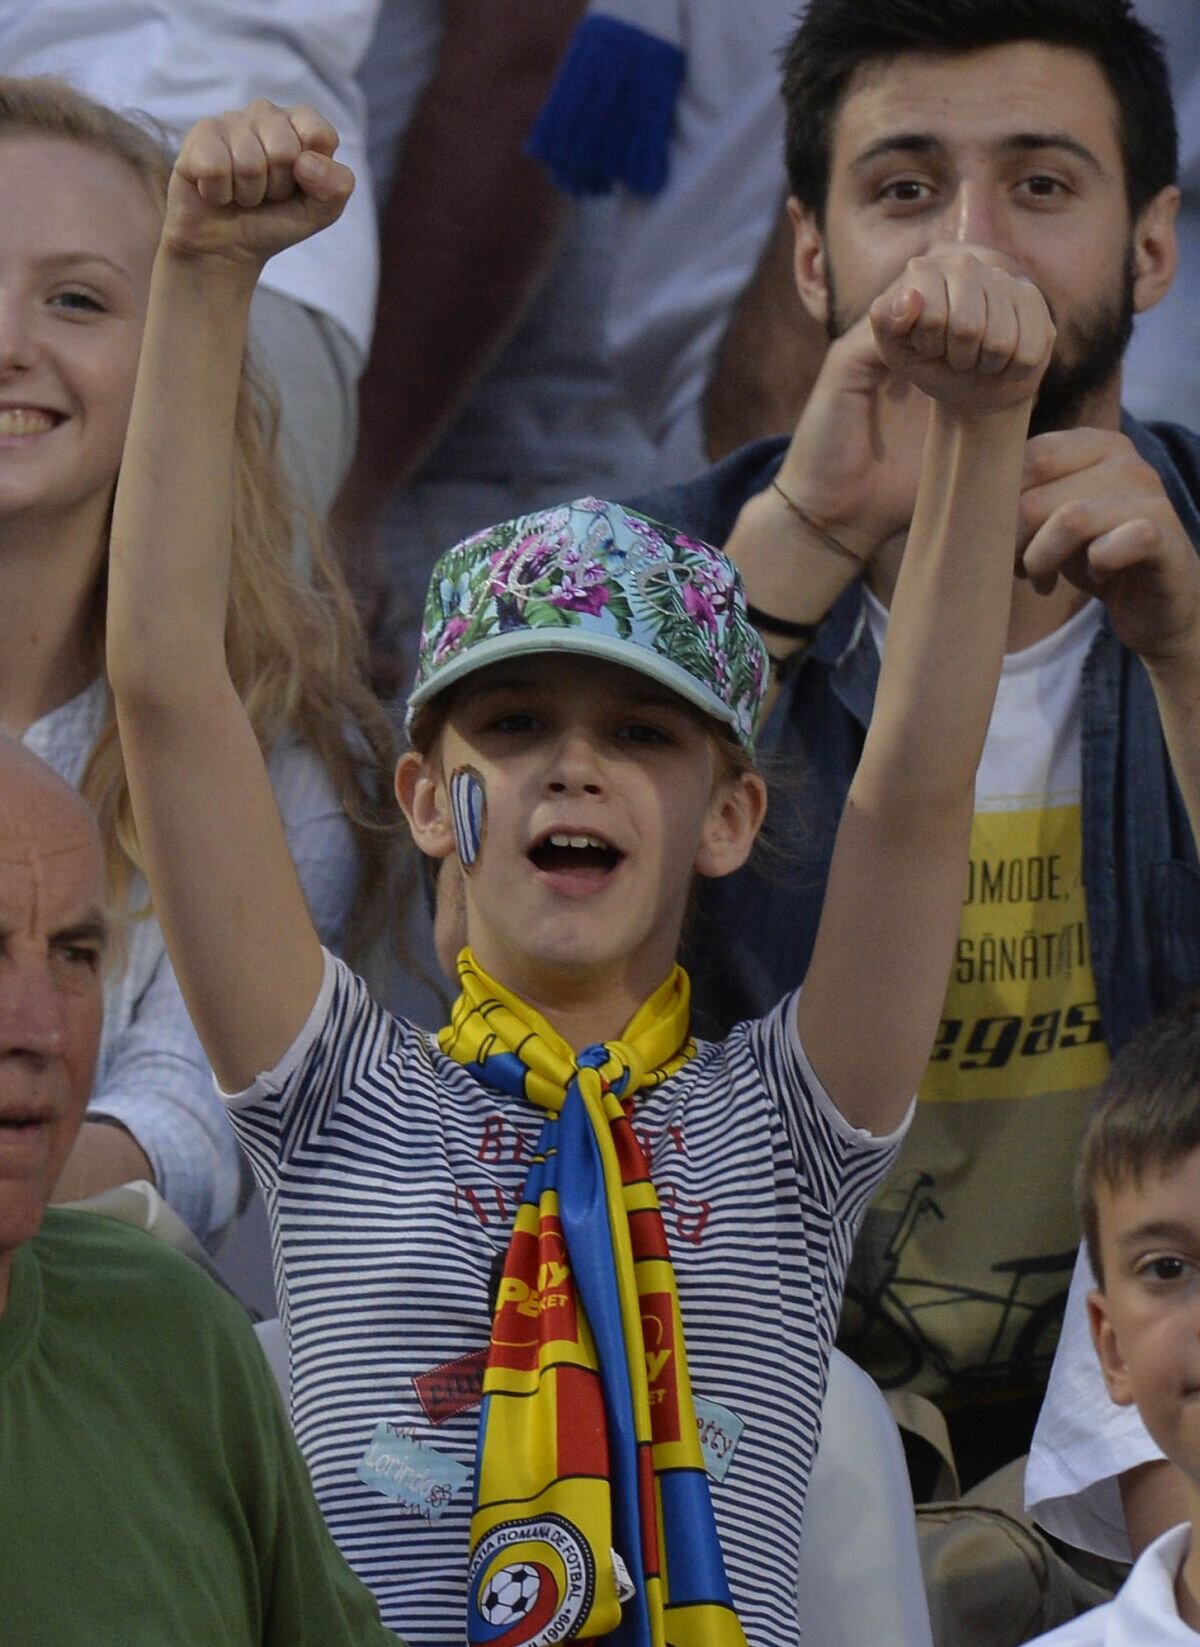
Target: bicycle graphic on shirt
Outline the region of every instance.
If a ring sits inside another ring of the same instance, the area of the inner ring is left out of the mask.
[[[927,1362],[950,1389],[973,1396],[1045,1383],[1058,1337],[1076,1251],[1002,1261],[990,1267],[998,1279],[995,1291],[940,1281],[901,1270],[904,1250],[922,1219],[944,1220],[945,1214],[930,1192],[936,1180],[926,1172],[915,1170],[898,1178],[888,1198],[902,1203],[898,1212],[876,1207],[870,1212],[871,1247],[860,1240],[848,1276],[837,1343],[846,1353],[868,1367],[883,1389],[907,1385]],[[925,1323],[934,1311],[965,1305],[990,1305],[995,1311],[995,1326],[983,1359],[972,1365],[958,1365],[940,1340],[927,1334]],[[1065,1278],[1061,1291],[1031,1300],[1020,1296],[1028,1280],[1061,1273]],[[1013,1341],[1010,1355],[1001,1359],[998,1352],[1013,1319],[1027,1315]]]

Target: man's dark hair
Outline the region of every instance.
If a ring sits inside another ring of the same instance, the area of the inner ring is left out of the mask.
[[[1076,1201],[1088,1255],[1098,1285],[1104,1285],[1099,1242],[1096,1190],[1100,1183],[1114,1189],[1126,1184],[1139,1184],[1147,1174],[1173,1170],[1200,1146],[1200,992],[1195,992],[1144,1027],[1115,1057],[1085,1125],[1076,1175]]]
[[[955,55],[993,46],[1029,41],[1073,48],[1093,58],[1117,99],[1127,198],[1133,218],[1163,188],[1177,181],[1178,136],[1167,68],[1159,37],[1133,13],[1131,0],[870,0],[812,0],[784,55],[783,92],[787,114],[785,156],[792,192],[822,222],[825,214],[836,119],[853,76],[863,64],[884,62],[902,53]]]

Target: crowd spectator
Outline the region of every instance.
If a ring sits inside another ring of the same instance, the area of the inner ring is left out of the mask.
[[[9,76],[55,75],[114,110],[159,121],[172,153],[186,130],[201,116],[263,96],[285,105],[320,101],[337,118],[343,157],[364,185],[337,230],[323,242],[293,248],[274,262],[256,295],[251,337],[257,353],[278,393],[283,446],[293,488],[321,517],[327,512],[353,455],[356,435],[356,385],[370,339],[378,269],[377,234],[368,179],[364,106],[354,76],[367,50],[381,0],[287,0],[204,0],[200,3],[165,5],[139,0],[8,0],[0,9],[0,63]]]
[[[792,429],[813,386],[827,340],[826,330],[799,303],[792,267],[793,231],[785,202],[753,275],[729,310],[727,324],[704,395],[704,423],[707,455],[714,462],[748,441]],[[1200,34],[1193,10],[1175,0],[1135,0],[1136,14],[1160,36],[1165,49],[1179,129],[1181,199],[1175,227],[1182,260],[1179,274],[1159,304],[1140,313],[1123,364],[1123,403],[1137,417],[1175,420],[1191,427],[1200,426],[1200,391],[1192,363],[1200,351]]]
[[[325,1527],[265,1359],[242,1309],[193,1264],[142,1233],[95,1214],[46,1207],[86,1112],[101,1029],[105,944],[104,851],[94,822],[77,794],[32,754],[0,734],[0,1450],[3,1489],[0,1493],[0,1632],[6,1642],[74,1647],[130,1647],[135,1641],[191,1647],[396,1647],[371,1597],[342,1560]]]
[[[114,691],[153,885],[191,1004],[274,1212],[292,1346],[296,1424],[338,1542],[411,1640],[440,1646],[497,1630],[510,1586],[535,1599],[544,1635],[690,1635],[792,1647],[803,1621],[795,1557],[840,1281],[857,1210],[891,1155],[935,1026],[957,923],[975,768],[1002,652],[1025,428],[1054,332],[1033,284],[957,255],[902,269],[872,317],[888,371],[939,401],[881,689],[882,708],[860,764],[805,988],[718,1045],[691,1047],[686,986],[673,960],[696,877],[728,875],[751,849],[766,797],[749,759],[767,663],[724,555],[593,498],[506,522],[451,549],[436,569],[397,794],[422,851],[460,859],[469,948],[458,963],[463,994],[437,1043],[374,1005],[350,973],[322,953],[288,864],[261,761],[221,658],[211,594],[225,582],[224,499],[196,499],[189,476],[228,463],[236,371],[255,264],[334,215],[350,184],[318,116],[253,107],[189,137],[155,269],[153,313],[115,511],[109,613]],[[739,1456],[709,1484],[691,1390],[720,1407]],[[182,492],[193,498],[168,561],[155,548]],[[977,347],[958,365],[946,345],[945,303]],[[1171,618],[1178,552],[1161,569]],[[948,611],[958,643],[934,646]]]
[[[1081,567],[1088,544],[1156,536],[1175,545],[1200,544],[1200,445],[1189,431],[1120,418],[1121,358],[1132,320],[1166,293],[1175,270],[1176,141],[1166,64],[1122,0],[996,0],[996,4],[903,0],[873,9],[870,30],[849,0],[813,0],[789,50],[785,71],[797,281],[806,308],[834,339],[794,435],[746,446],[697,482],[642,497],[639,507],[711,542],[730,540],[770,647],[780,657],[780,694],[765,741],[779,763],[803,775],[804,821],[785,880],[756,867],[702,889],[692,958],[700,1022],[711,1032],[756,1011],[803,977],[818,922],[837,818],[866,733],[919,471],[924,403],[886,390],[864,313],[907,258],[962,249],[1033,279],[1052,305],[1059,336],[1027,447],[1016,549],[1072,541]],[[1019,1467],[986,1490],[981,1483],[1028,1450],[1078,1240],[1069,1186],[1081,1119],[1113,1049],[1200,975],[1200,893],[1195,846],[1158,724],[1151,682],[1121,621],[1124,584],[1079,578],[1044,590],[1025,578],[1013,583],[1007,654],[976,788],[976,816],[956,960],[938,1042],[897,1168],[865,1220],[849,1279],[841,1342],[926,1421],[912,1454],[926,1495],[940,1454],[952,1453],[962,1486],[997,1492],[1020,1513]]]
[[[602,326],[615,251],[615,202],[568,203],[525,151],[526,138],[584,0],[526,0],[516,8],[487,0],[384,0],[374,40],[361,71],[381,226],[381,277],[378,319],[360,397],[360,434],[356,458],[338,505],[336,524],[341,556],[372,626],[376,683],[391,696],[409,675],[429,570],[438,554],[472,530],[569,496],[599,490],[610,496],[641,484],[649,451],[605,357]]]
[[[67,1201],[137,1177],[151,1180],[198,1237],[211,1242],[230,1225],[243,1189],[239,1155],[146,901],[121,754],[105,674],[103,594],[109,555],[109,519],[138,363],[152,262],[168,190],[171,159],[148,131],[51,79],[0,79],[0,211],[5,227],[0,253],[0,727],[21,738],[91,800],[101,824],[113,911],[121,918],[121,940],[105,973],[106,1014],[92,1108],[76,1139],[57,1193]],[[357,629],[348,597],[319,549],[310,586],[292,570],[293,514],[279,465],[268,450],[265,408],[252,378],[243,378],[232,536],[236,545],[227,639],[229,656],[265,747],[300,875],[319,927],[338,948],[359,932],[364,944],[395,840],[371,822],[372,785],[388,792],[392,739],[388,721],[356,674]]]
[[[736,352],[717,352],[733,307],[768,239],[787,188],[782,153],[784,111],[779,92],[779,55],[794,27],[796,0],[593,0],[538,120],[531,147],[563,189],[586,199],[615,191],[613,275],[603,320],[606,353],[652,446],[647,484],[661,485],[691,477],[711,458],[745,391]]]
[[[1200,997],[1192,996],[1148,1026],[1123,1049],[1113,1065],[1084,1135],[1079,1174],[1079,1197],[1089,1273],[1096,1277],[1086,1300],[1094,1353],[1112,1405],[1136,1413],[1186,1487],[1174,1522],[1143,1551],[1114,1601],[1039,1639],[1042,1647],[1120,1647],[1121,1643],[1194,1644],[1200,1632],[1200,1552],[1196,1494],[1200,1476],[1192,1418],[1195,1383],[1194,1360],[1198,1325],[1195,1256],[1200,1240],[1200,1158],[1197,1153],[1200,1094]]]

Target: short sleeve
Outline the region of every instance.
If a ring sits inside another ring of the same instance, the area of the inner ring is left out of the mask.
[[[395,1017],[373,999],[363,981],[342,961],[325,951],[322,981],[312,1007],[295,1040],[272,1069],[262,1072],[244,1091],[223,1096],[260,1185],[269,1190],[293,1156],[312,1147],[325,1148],[341,1130],[361,1133],[363,1121],[377,1104],[392,1102],[405,1085],[405,1069],[411,1058],[428,1055],[419,1030]]]
[[[894,1159],[911,1121],[912,1107],[898,1129],[886,1136],[877,1136],[848,1122],[813,1070],[800,1037],[796,1010],[799,991],[790,994],[762,1019],[735,1027],[726,1043],[734,1057],[740,1041],[758,1066],[762,1085],[778,1107],[795,1164],[814,1195],[838,1221],[856,1224]]]
[[[116,1120],[128,1130],[151,1162],[157,1190],[202,1241],[229,1226],[237,1212],[241,1171],[237,1143],[215,1091],[207,1059],[196,1035],[153,917],[139,924],[134,937],[140,950],[154,946],[157,951],[148,980],[123,1014],[119,1032],[107,1040],[88,1114]],[[121,995],[137,980],[129,973],[116,984]]]

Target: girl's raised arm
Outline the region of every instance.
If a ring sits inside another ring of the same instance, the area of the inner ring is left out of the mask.
[[[166,215],[152,280],[141,359],[114,510],[109,567],[107,657],[138,835],[151,894],[186,1001],[219,1081],[230,1090],[242,1087],[290,1046],[317,996],[322,967],[319,945],[290,857],[262,755],[225,663],[225,633],[231,522],[234,422],[250,301],[261,267],[272,254],[334,222],[354,187],[351,172],[333,159],[337,133],[312,109],[281,110],[260,100],[242,112],[199,123],[184,141],[170,184]]]
[[[898,1125],[925,1069],[940,1018],[959,925],[974,804],[974,782],[998,683],[1009,619],[1024,446],[1032,403],[1053,346],[1054,329],[1040,291],[996,265],[995,254],[956,247],[915,259],[872,307],[871,320],[880,356],[896,377],[913,383],[933,400],[916,505],[890,613],[887,641],[871,725],[840,824],[816,944],[799,1006],[801,1035],[815,1070],[851,1122],[880,1134]]]

